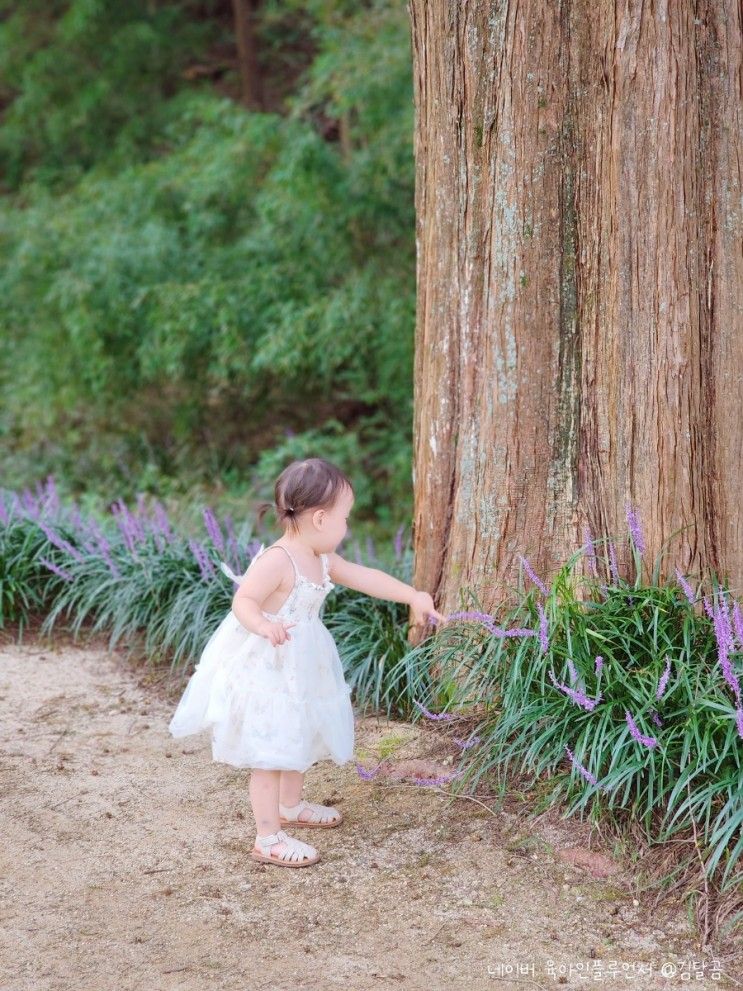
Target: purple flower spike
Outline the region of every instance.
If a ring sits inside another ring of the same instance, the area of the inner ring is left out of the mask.
[[[661,699],[665,691],[670,673],[671,664],[670,657],[666,654],[666,666],[659,682],[656,693],[656,699]]]
[[[447,616],[447,621],[458,619],[479,621],[487,625],[491,625],[495,623],[494,617],[492,615],[475,610],[471,610],[469,611],[460,611],[452,613]]]
[[[644,540],[643,538],[639,521],[635,512],[629,503],[626,505],[626,515],[628,526],[632,540],[639,554],[643,555],[645,548]]]
[[[593,785],[597,785],[597,779],[591,772],[578,762],[573,753],[566,745],[565,749],[569,757],[574,768],[588,781]]]
[[[30,518],[37,519],[40,515],[41,511],[37,501],[34,497],[30,490],[27,486],[22,492],[20,498],[20,504]]]
[[[690,585],[684,576],[683,576],[678,568],[675,568],[677,579],[686,597],[690,604],[694,604],[695,600],[695,597]]]
[[[520,637],[533,636],[537,635],[536,631],[526,628],[517,628],[505,629],[497,627],[493,627],[491,630],[492,635],[499,638],[512,637]]]
[[[122,577],[119,570],[111,558],[111,548],[103,533],[96,524],[93,531],[96,535],[96,540],[101,556],[107,565],[113,577],[118,578]]]
[[[652,748],[656,746],[658,741],[655,737],[647,736],[641,733],[628,710],[625,710],[626,720],[633,738],[638,742],[649,748]]]
[[[162,503],[159,500],[155,502],[153,509],[153,521],[159,531],[166,539],[170,543],[175,539],[171,527],[167,512]]]
[[[52,474],[47,476],[44,497],[45,509],[52,514],[56,513],[60,507],[60,500]]]
[[[77,531],[84,531],[86,528],[81,515],[79,507],[77,503],[74,502],[70,510],[70,518],[73,528]]]
[[[662,727],[663,724],[662,721],[655,710],[651,710],[650,716],[652,720],[657,726]]]
[[[583,549],[584,553],[589,562],[592,574],[596,577],[598,576],[596,555],[592,536],[588,526],[584,524],[583,533],[584,540]]]
[[[145,539],[145,533],[141,522],[129,509],[123,499],[119,499],[112,505],[111,510],[117,521],[130,549],[133,550],[135,544]]]
[[[566,658],[572,684],[575,684],[578,680],[578,676],[577,671],[573,662],[570,658]]]
[[[743,708],[739,705],[736,710],[736,725],[739,736],[743,739]]]
[[[401,559],[402,553],[402,537],[404,532],[405,526],[403,523],[398,529],[395,536],[394,543],[395,555],[397,560]]]
[[[118,500],[111,505],[111,513],[115,518],[120,531],[124,539],[125,544],[130,553],[135,554],[136,545],[140,537],[140,532],[141,528],[126,506],[123,500]]]
[[[452,737],[452,740],[463,750],[469,749],[472,746],[480,742],[481,738],[475,735],[466,740],[461,739],[457,737]]]
[[[454,714],[446,713],[435,714],[426,709],[423,705],[416,700],[414,700],[414,704],[421,710],[426,717],[432,720],[450,720],[455,718]]]
[[[111,559],[109,553],[110,547],[102,534],[84,543],[84,549],[92,556],[100,555],[109,568],[114,577],[120,577],[118,570]],[[91,532],[94,532],[93,527],[91,527]]]
[[[19,497],[16,492],[11,492],[5,506],[7,513],[8,520],[12,519],[13,517],[22,513],[22,505]]]
[[[77,549],[59,535],[50,527],[42,521],[39,520],[38,524],[51,543],[71,556],[76,560],[83,561],[84,557]]]
[[[601,655],[597,655],[595,659],[595,673],[598,677],[603,667],[603,659]]]
[[[732,631],[731,626],[730,611],[726,591],[721,590],[719,598],[720,605],[724,618],[725,627],[727,632],[729,641],[732,649]]]
[[[524,628],[518,628],[504,629],[496,626],[494,617],[488,614],[475,610],[468,611],[460,611],[449,614],[446,618],[447,622],[455,619],[472,620],[479,622],[486,626],[493,636],[500,637],[531,636],[535,634],[535,630]],[[439,621],[434,617],[430,617],[429,622],[435,624]]]
[[[95,538],[98,546],[102,552],[109,552],[111,548],[100,526],[96,520],[91,518],[89,524],[89,531]]]
[[[361,778],[365,780],[371,780],[377,775],[382,764],[382,760],[377,767],[370,771],[366,769],[360,764],[357,762],[355,765],[358,773]]]
[[[416,778],[412,780],[415,785],[426,787],[433,786],[439,786],[448,782],[457,777],[461,776],[462,771],[457,771],[450,774],[434,778]]]
[[[588,698],[581,690],[574,690],[567,686],[557,681],[553,670],[550,669],[549,675],[552,682],[556,687],[570,698],[574,703],[591,712],[600,701],[602,696],[600,691],[595,700]]]
[[[720,601],[713,610],[713,619],[715,635],[718,647],[718,660],[725,679],[734,693],[736,700],[740,703],[741,693],[741,688],[730,661],[729,655],[734,649],[734,645],[730,619],[724,592],[720,592]]]
[[[43,564],[50,570],[67,581],[72,581],[73,577],[70,573],[56,565],[52,562],[40,556],[39,561]]]
[[[715,618],[715,613],[711,605],[708,597],[704,595],[703,600],[703,604],[705,611],[711,620],[714,622]]]
[[[212,563],[203,545],[193,539],[189,539],[189,546],[197,563],[198,563],[202,579],[208,581],[216,574]]]
[[[525,557],[519,555],[519,559],[521,560],[525,571],[531,580],[542,592],[547,598],[550,593],[543,581],[535,574],[528,561]]]
[[[537,603],[537,608],[540,616],[539,633],[541,652],[546,653],[549,648],[548,623],[546,613],[541,603]]]
[[[212,510],[207,506],[203,511],[203,517],[207,531],[212,542],[217,551],[221,554],[225,554],[225,545],[223,536],[218,522]]]
[[[618,570],[615,550],[613,542],[609,542],[609,553],[610,573],[615,584],[619,584],[619,575]]]

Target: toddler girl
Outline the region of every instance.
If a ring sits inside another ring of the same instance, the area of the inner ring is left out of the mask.
[[[376,597],[410,604],[414,623],[424,623],[427,615],[443,621],[427,591],[419,591],[380,570],[350,563],[334,551],[347,532],[347,520],[355,499],[352,483],[338,468],[321,457],[292,462],[279,476],[274,488],[275,506],[285,534],[267,548],[263,544],[241,579],[222,562],[222,570],[238,584],[230,610],[207,643],[168,727],[174,737],[187,736],[211,727],[213,760],[252,769],[248,791],[258,831],[251,858],[288,867],[308,866],[321,860],[316,848],[287,834],[281,826],[332,828],[343,822],[338,810],[301,799],[305,771],[316,762],[331,759],[340,766],[352,759],[354,744],[354,713],[335,641],[318,614],[330,589],[338,583]],[[259,522],[269,504],[261,506]]]

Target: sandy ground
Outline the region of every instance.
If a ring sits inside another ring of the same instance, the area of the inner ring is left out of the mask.
[[[551,814],[528,826],[516,814],[392,778],[363,781],[353,765],[317,764],[306,777],[304,798],[336,805],[346,818],[339,829],[289,831],[320,849],[322,863],[302,870],[259,865],[247,857],[256,833],[247,793],[249,773],[211,762],[208,735],[174,741],[166,727],[183,684],[100,648],[29,641],[19,647],[7,638],[0,648],[0,775],[3,835],[0,857],[0,991],[136,991],[246,991],[295,989],[509,989],[598,986],[608,988],[740,987],[728,957],[720,973],[713,965],[715,954],[703,954],[680,904],[652,913],[643,897],[633,902],[632,874],[589,841],[588,826]],[[370,768],[390,746],[400,775],[435,755],[442,771],[441,737],[430,723],[412,724],[358,717],[356,735],[357,757]]]

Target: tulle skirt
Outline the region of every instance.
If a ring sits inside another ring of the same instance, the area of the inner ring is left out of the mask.
[[[178,738],[210,730],[213,760],[241,768],[305,771],[316,762],[329,759],[340,765],[352,760],[354,745],[354,715],[348,686],[334,639],[319,617],[302,620],[290,629],[292,640],[275,648],[266,638],[248,631],[230,611],[208,641],[168,726],[170,734]]]

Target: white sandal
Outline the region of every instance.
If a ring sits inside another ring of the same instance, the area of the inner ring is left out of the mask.
[[[259,852],[254,847],[250,854],[251,858],[259,862],[275,863],[280,866],[291,867],[300,867],[309,866],[316,863],[321,859],[315,848],[292,837],[281,829],[275,833],[265,836],[256,835],[256,842],[263,852]],[[286,850],[271,855],[271,846],[283,842],[288,846]]]
[[[336,808],[308,802],[302,799],[296,806],[292,807],[285,806],[279,803],[280,821],[281,825],[291,824],[297,826],[320,828],[332,828],[341,824],[343,818]],[[297,816],[305,809],[312,809],[312,818],[307,820],[300,820]],[[329,815],[335,816],[331,820],[323,819]]]

